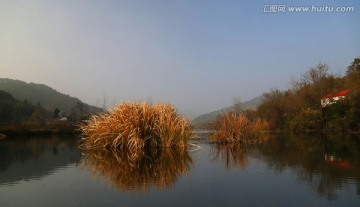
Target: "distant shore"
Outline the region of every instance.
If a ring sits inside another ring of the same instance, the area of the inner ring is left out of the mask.
[[[76,129],[62,130],[44,129],[28,129],[24,130],[0,130],[0,139],[3,139],[10,135],[20,135],[24,136],[33,135],[75,135],[80,133],[75,130]]]
[[[80,132],[76,130],[76,126],[73,124],[68,123],[65,123],[61,124],[49,124],[45,125],[29,124],[19,124],[3,126],[0,127],[0,140],[2,136],[4,138],[5,138],[10,135],[18,135],[22,136],[35,135],[75,135],[80,133]]]

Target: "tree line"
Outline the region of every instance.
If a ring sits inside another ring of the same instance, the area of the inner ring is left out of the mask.
[[[22,101],[17,100],[9,93],[0,89],[0,124],[2,125],[17,124],[26,121],[31,121],[35,123],[40,123],[46,120],[56,120],[62,117],[66,117],[69,121],[77,121],[81,119],[85,119],[90,113],[86,104],[79,102],[73,107],[70,113],[63,112],[58,108],[56,108],[52,111],[45,109],[39,102],[35,105],[27,101],[26,99]]]
[[[248,113],[254,116],[267,120],[269,127],[273,130],[311,131],[313,130],[340,131],[351,131],[360,132],[360,58],[355,58],[353,62],[348,67],[344,76],[329,73],[329,69],[328,65],[322,63],[310,68],[306,72],[302,74],[298,80],[293,80],[289,89],[283,91],[275,88],[264,94],[265,98],[264,102],[258,107],[257,111]],[[349,89],[350,93],[346,94],[346,98],[342,99],[324,107],[321,104],[321,100],[325,95],[338,92]]]

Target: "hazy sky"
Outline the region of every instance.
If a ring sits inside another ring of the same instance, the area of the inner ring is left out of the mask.
[[[48,85],[63,93],[77,97],[90,104],[101,106],[105,95],[108,105],[127,100],[151,99],[155,102],[171,102],[184,111],[194,111],[197,115],[231,105],[235,97],[240,97],[242,101],[246,101],[274,88],[285,89],[289,87],[291,78],[296,78],[310,67],[322,62],[328,63],[331,72],[344,74],[346,68],[354,58],[360,56],[360,0],[328,0],[324,1],[290,0],[257,1],[225,0],[113,0],[53,0],[0,0],[0,77],[9,78]],[[342,13],[330,12],[283,12],[269,13],[269,4],[291,6],[353,6],[355,11]]]

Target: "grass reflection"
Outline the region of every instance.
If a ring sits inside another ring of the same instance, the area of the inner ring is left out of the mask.
[[[247,153],[249,153],[254,147],[254,145],[246,145],[238,143],[234,143],[222,144],[216,143],[218,144],[214,144],[210,152],[213,159],[214,160],[218,160],[224,162],[226,168],[228,169],[240,167],[241,168],[245,168],[247,164]]]
[[[153,187],[163,189],[173,187],[178,177],[185,174],[189,171],[192,160],[190,156],[186,150],[183,150],[167,148],[162,149],[143,150],[129,151],[131,150],[118,150],[114,151],[98,150],[91,150],[85,151],[85,158],[82,163],[82,167],[90,171],[96,177],[100,176],[108,179],[110,186],[115,187],[121,191],[130,190],[146,190]]]

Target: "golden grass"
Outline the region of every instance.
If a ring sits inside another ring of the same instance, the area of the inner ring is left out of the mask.
[[[245,115],[237,113],[230,112],[223,115],[221,115],[212,123],[212,127],[215,131],[212,137],[213,140],[217,142],[224,143],[241,142],[250,143],[262,141],[264,137],[264,130],[268,129],[268,125],[266,121],[259,119],[252,120],[248,119]]]
[[[79,128],[82,132],[83,136],[81,147],[87,149],[95,149],[99,148],[114,149],[121,149],[125,148],[134,151],[147,147],[156,148],[184,148],[192,134],[194,129],[188,120],[177,113],[173,105],[169,104],[148,104],[145,102],[125,102],[107,111],[107,113],[97,116],[93,116],[88,120],[81,124]]]
[[[162,148],[164,149],[157,148],[150,150],[150,149],[131,151],[126,149],[120,150],[85,150],[85,157],[81,165],[85,169],[91,172],[94,176],[98,177],[98,176],[107,178],[111,187],[115,187],[121,191],[130,190],[142,190],[144,191],[151,187],[160,188],[169,188],[173,186],[179,176],[185,174],[189,171],[192,160],[187,151],[183,149]]]

